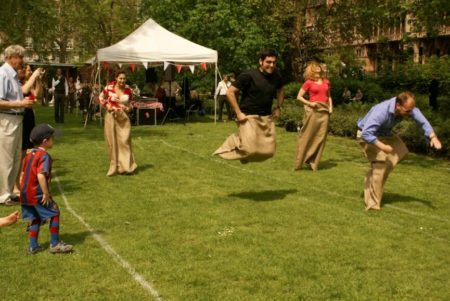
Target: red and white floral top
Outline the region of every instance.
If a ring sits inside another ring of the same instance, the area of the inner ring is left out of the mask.
[[[102,105],[108,109],[111,109],[115,111],[119,111],[123,109],[124,106],[129,107],[133,100],[133,91],[127,84],[123,92],[124,94],[119,97],[115,90],[116,81],[111,81],[113,82],[108,83],[100,94],[99,96],[99,100]]]

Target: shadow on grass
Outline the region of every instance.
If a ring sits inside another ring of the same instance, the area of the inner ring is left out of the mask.
[[[65,232],[61,233],[61,236],[64,241],[69,244],[77,245],[81,244],[85,241],[87,237],[92,235],[92,233],[88,231],[84,231],[75,233]],[[93,232],[95,233],[93,234],[101,234],[105,231],[97,230]]]
[[[430,208],[435,209],[437,208],[431,203],[433,202],[424,200],[411,196],[402,195],[394,193],[390,193],[386,192],[383,196],[383,205],[387,204],[400,203],[404,203],[415,202],[420,203]]]
[[[64,232],[60,233],[60,239],[66,243],[69,244],[74,245],[74,247],[77,245],[81,245],[85,241],[88,236],[92,236],[92,233],[88,231],[81,231],[83,232],[72,233],[68,232]],[[43,245],[44,249],[48,249],[50,246],[50,241],[42,242],[42,247]],[[93,232],[95,233],[93,234],[101,234],[105,231],[97,230]],[[42,232],[42,227],[46,226],[44,225],[40,227]]]
[[[409,153],[404,160],[402,160],[399,164],[401,165],[418,167],[422,168],[429,169],[433,168],[437,166],[441,166],[443,161],[444,162],[446,161],[444,160],[440,160],[435,158],[427,157],[424,155],[420,155],[412,153]]]
[[[59,180],[60,186],[61,184],[62,189],[65,194],[80,190],[83,185],[86,182],[76,182],[72,180]],[[55,187],[54,191],[53,189],[52,191],[52,195],[58,197],[56,200],[58,203],[58,199],[61,202],[60,198],[61,194],[59,190]],[[58,173],[58,177],[59,176],[62,174]]]
[[[338,165],[339,164],[335,163],[335,160],[327,160],[320,162],[319,167],[319,171],[322,170],[332,169]]]
[[[130,175],[137,175],[143,172],[148,169],[154,168],[154,165],[152,164],[141,164],[143,165],[138,165],[138,167],[133,174]]]
[[[339,164],[335,163],[335,160],[326,160],[321,162],[320,162],[318,171],[323,170],[331,169],[337,166]],[[312,171],[312,170],[309,164],[305,163],[304,165],[303,163],[301,170],[304,171]]]
[[[139,137],[143,138],[166,137],[168,136],[164,129],[159,126],[134,126],[132,129],[132,137],[135,138]]]
[[[283,199],[289,194],[295,193],[298,191],[295,189],[286,189],[282,190],[276,190],[256,191],[252,191],[236,193],[229,194],[229,197],[234,197],[244,199],[246,199],[259,202],[268,201],[282,200]]]
[[[54,175],[55,176],[59,177],[63,176],[67,174],[67,169],[64,168],[62,164],[64,163],[63,161],[58,158],[52,158],[53,160],[53,166],[57,166],[57,168],[54,168],[52,172]],[[61,162],[63,163],[60,163]]]

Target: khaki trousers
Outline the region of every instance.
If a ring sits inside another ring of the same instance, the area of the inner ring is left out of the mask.
[[[379,210],[381,205],[381,202],[384,190],[384,186],[389,175],[397,164],[407,155],[408,149],[399,136],[395,135],[388,137],[378,137],[378,140],[392,147],[394,152],[390,153],[385,153],[373,145],[365,142],[360,138],[361,134],[359,130],[357,135],[358,141],[371,165],[371,169],[367,173],[365,179],[364,198],[366,210],[372,209]]]
[[[10,198],[20,167],[22,138],[23,120],[23,116],[19,116],[0,113],[0,203],[3,203]]]

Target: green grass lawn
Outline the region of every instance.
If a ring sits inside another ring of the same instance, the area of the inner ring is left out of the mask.
[[[46,252],[31,256],[26,255],[27,239],[24,222],[0,230],[0,300],[150,300],[154,299],[113,256],[105,250],[96,238],[102,239],[166,300],[450,300],[450,202],[450,162],[411,154],[398,166],[387,182],[382,211],[365,213],[362,196],[363,180],[368,165],[355,140],[329,137],[319,172],[292,170],[297,134],[278,129],[278,149],[275,157],[263,163],[242,165],[212,157],[212,153],[236,127],[233,123],[214,124],[197,116],[188,123],[133,127],[133,148],[139,168],[135,175],[107,178],[108,159],[102,129],[98,123],[93,122],[83,129],[80,116],[69,115],[61,127],[63,134],[50,152],[54,160],[55,177],[52,186],[52,192],[61,209],[61,236],[64,241],[75,245],[75,253],[68,255],[52,255]],[[37,121],[53,123],[51,108],[38,108]],[[69,205],[92,229],[88,229],[67,208],[58,186],[58,179]],[[40,242],[48,248],[48,228],[46,224],[41,231]],[[0,216],[11,212],[14,208],[0,207]]]

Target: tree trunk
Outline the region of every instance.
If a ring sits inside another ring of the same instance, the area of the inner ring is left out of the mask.
[[[301,1],[295,1],[295,12],[298,12],[295,19],[293,23],[293,28],[290,40],[291,55],[292,61],[292,69],[293,75],[295,79],[300,80],[303,78],[302,75],[305,62],[304,59],[304,54],[305,50],[303,46],[304,42],[303,29],[305,25],[306,7]]]

